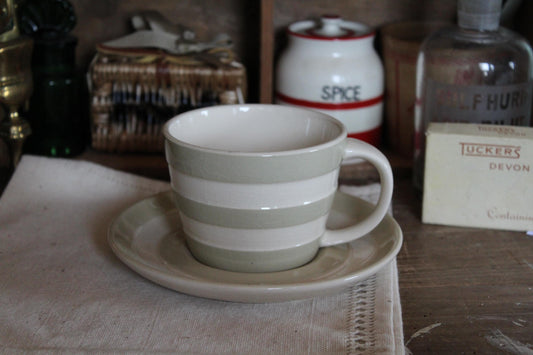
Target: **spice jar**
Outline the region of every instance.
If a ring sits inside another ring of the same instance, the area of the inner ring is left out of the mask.
[[[276,103],[304,107],[321,111],[338,119],[346,126],[350,137],[360,139],[376,146],[380,143],[383,106],[384,80],[383,65],[373,45],[375,33],[369,26],[361,23],[345,21],[338,16],[324,16],[318,21],[303,21],[294,23],[288,27],[288,45],[280,56],[276,70]]]

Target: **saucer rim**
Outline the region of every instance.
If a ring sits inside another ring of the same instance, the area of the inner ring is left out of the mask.
[[[135,253],[137,257],[131,257],[132,248],[129,254],[122,250],[122,246],[115,240],[118,233],[114,230],[127,211],[139,205],[148,203],[152,200],[164,197],[172,192],[168,190],[145,198],[132,204],[121,211],[110,223],[107,233],[107,240],[115,256],[135,272],[154,283],[183,294],[216,300],[247,303],[260,303],[281,302],[305,299],[326,295],[341,291],[354,283],[362,281],[372,276],[389,264],[397,255],[403,243],[403,233],[397,222],[389,213],[380,224],[385,223],[385,218],[391,225],[389,237],[393,243],[388,252],[372,263],[356,271],[345,274],[340,274],[336,270],[337,277],[325,280],[294,282],[283,284],[265,283],[245,284],[233,282],[217,282],[203,278],[193,278],[174,273],[170,270],[163,271],[164,267],[163,260],[158,265],[162,268],[154,267],[153,263],[146,261],[141,254]],[[356,201],[366,209],[372,208],[372,204],[360,198],[337,190],[336,195],[343,195]],[[165,214],[178,213],[179,209],[175,206],[163,210],[152,218]],[[227,273],[229,271],[213,269],[213,272]],[[149,206],[155,210],[158,206]],[[236,274],[250,274],[234,272]],[[323,248],[336,248],[332,246]],[[199,265],[206,266],[198,262]]]

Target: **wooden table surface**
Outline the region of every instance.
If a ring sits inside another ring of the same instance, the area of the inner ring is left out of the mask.
[[[533,237],[523,232],[515,232],[430,225],[422,224],[420,218],[421,203],[407,179],[399,180],[395,191],[393,212],[404,233],[404,243],[398,256],[399,280],[406,347],[416,354],[426,353],[485,354],[501,353],[520,354],[533,354]]]
[[[410,183],[409,170],[403,159],[391,160],[395,171],[396,184],[393,205],[394,216],[404,232],[404,242],[398,257],[400,291],[406,348],[414,354],[438,353],[467,354],[533,354],[533,236],[527,236],[526,233],[430,225],[422,224],[420,218],[421,202]],[[167,167],[162,155],[112,155],[87,151],[80,158],[118,169],[158,179],[168,179]],[[341,183],[356,184],[377,179],[371,168],[345,168],[341,173]]]

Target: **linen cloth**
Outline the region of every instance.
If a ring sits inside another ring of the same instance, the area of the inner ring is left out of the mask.
[[[24,156],[0,200],[0,353],[36,353],[200,353],[205,354],[246,353],[307,354],[312,353],[367,354],[403,354],[404,348],[396,260],[392,262],[375,275],[337,294],[304,300],[267,304],[243,304],[198,298],[161,287],[138,275],[118,260],[107,244],[107,227],[120,212],[134,203],[156,193],[170,189],[169,183],[145,178],[117,171],[91,163],[64,159]],[[379,193],[378,184],[361,188],[344,186],[342,191],[375,201]]]

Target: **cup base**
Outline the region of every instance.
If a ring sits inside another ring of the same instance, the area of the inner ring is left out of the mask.
[[[254,251],[237,251],[218,248],[204,244],[186,235],[186,240],[187,246],[192,255],[200,262],[206,265],[216,268],[229,271],[249,273],[275,272],[289,270],[303,265],[311,261],[317,254],[319,247],[319,241],[317,240],[307,244],[288,249],[256,252]]]

